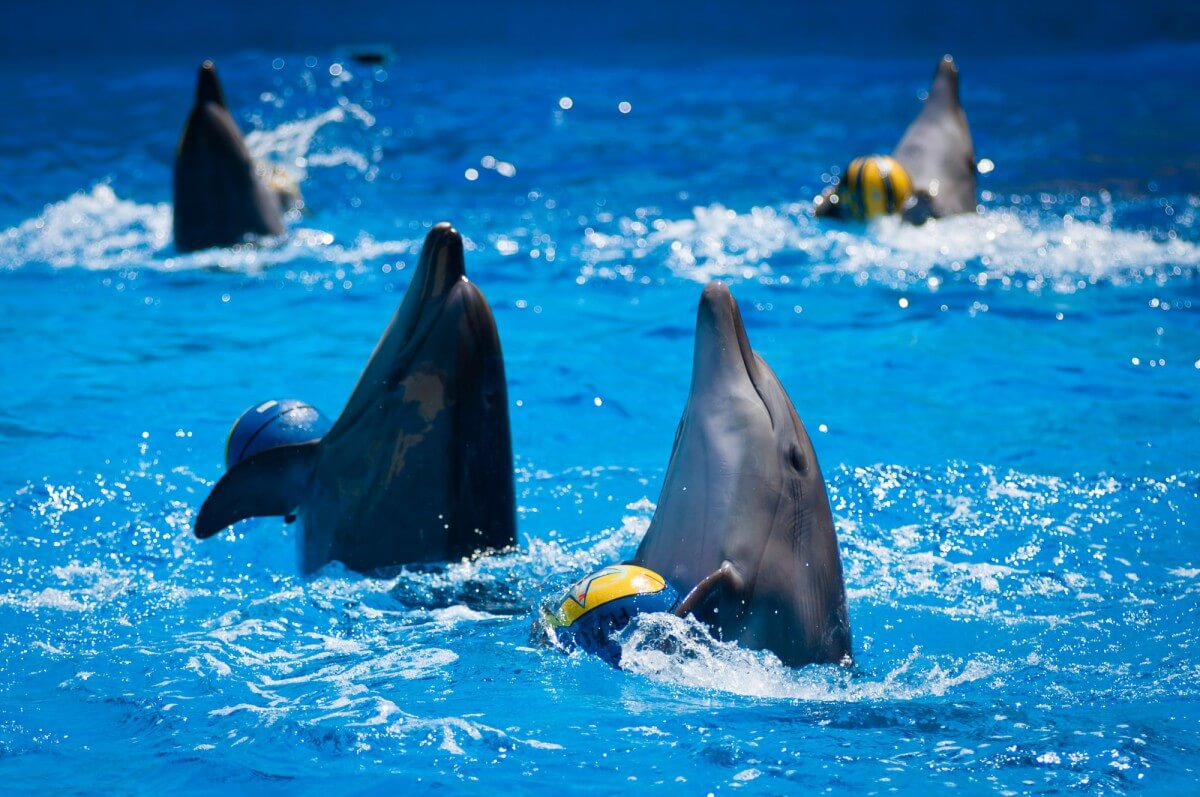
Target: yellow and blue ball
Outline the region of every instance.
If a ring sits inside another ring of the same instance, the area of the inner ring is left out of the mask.
[[[302,401],[291,399],[268,401],[255,405],[244,412],[233,425],[227,438],[225,455],[227,468],[231,468],[252,456],[268,449],[280,446],[306,442],[319,439],[327,433],[331,424],[317,409]]]
[[[612,637],[625,628],[634,617],[642,613],[671,611],[678,601],[678,593],[662,576],[646,568],[635,565],[622,564],[607,567],[578,581],[569,588],[564,596],[549,607],[543,609],[543,618],[553,641],[566,650],[578,648],[600,656],[613,665],[620,662],[620,646]]]
[[[913,192],[911,179],[901,164],[890,156],[872,155],[853,159],[840,180],[837,192],[839,205],[848,216],[861,220],[869,220],[878,216],[901,212]]]

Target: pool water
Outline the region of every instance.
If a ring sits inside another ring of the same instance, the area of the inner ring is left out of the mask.
[[[6,792],[81,791],[335,793],[413,786],[422,791],[733,793],[941,791],[1127,794],[1192,792],[1200,769],[1200,468],[1200,170],[1199,48],[1166,44],[1103,57],[961,58],[962,96],[979,156],[995,167],[980,177],[982,213],[910,229],[888,220],[857,228],[816,223],[807,202],[852,155],[890,148],[917,109],[938,56],[868,60],[700,56],[629,68],[595,59],[403,57],[373,68],[336,53],[241,53],[218,61],[227,96],[252,150],[301,177],[308,210],[289,219],[290,236],[269,246],[179,255],[170,247],[170,178],[175,145],[190,105],[196,63],[165,60],[13,70],[0,138],[0,381],[0,442],[0,771]],[[467,272],[490,299],[506,353],[519,511],[519,551],[376,580],[329,566],[309,580],[297,575],[294,529],[262,518],[200,544],[189,531],[198,506],[222,471],[224,435],[240,412],[265,398],[299,397],[336,416],[404,292],[428,227],[450,219],[468,240]],[[730,282],[754,347],[774,366],[811,434],[829,487],[845,568],[857,666],[786,669],[770,656],[718,643],[690,621],[650,617],[624,637],[624,671],[532,642],[536,603],[590,570],[632,554],[651,517],[689,385],[696,300],[709,278]]]

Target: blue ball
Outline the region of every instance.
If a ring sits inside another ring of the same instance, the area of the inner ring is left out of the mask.
[[[302,401],[291,399],[281,400],[272,400],[253,406],[241,415],[230,430],[226,445],[226,466],[231,468],[248,458],[263,451],[280,446],[301,443],[319,439],[329,431],[331,424],[317,409]]]

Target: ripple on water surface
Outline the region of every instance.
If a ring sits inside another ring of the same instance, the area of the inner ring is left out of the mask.
[[[292,574],[290,532],[267,519],[201,546],[187,536],[199,483],[187,473],[146,470],[73,485],[29,484],[2,510],[3,578],[9,697],[72,708],[34,715],[5,710],[10,752],[114,756],[122,743],[107,732],[114,722],[137,733],[139,744],[227,776],[378,772],[469,782],[566,768],[628,768],[595,753],[617,750],[653,781],[818,783],[827,756],[845,756],[861,785],[883,781],[914,786],[932,774],[941,782],[1121,787],[1176,750],[1200,750],[1194,729],[1184,725],[1200,673],[1191,638],[1200,586],[1197,562],[1180,566],[1169,552],[1184,542],[1199,505],[1194,476],[1154,479],[1048,478],[965,464],[942,469],[836,468],[830,472],[831,496],[843,546],[857,666],[786,669],[773,657],[716,641],[693,621],[653,615],[625,634],[625,674],[583,655],[565,656],[531,642],[532,606],[585,571],[633,552],[654,507],[644,498],[631,502],[619,524],[600,534],[582,533],[572,511],[547,519],[563,531],[531,538],[515,553],[373,580],[353,577],[333,565],[308,583]],[[564,494],[593,517],[613,512],[604,493],[637,494],[639,473],[598,471],[584,490]],[[546,507],[545,491],[581,478],[568,473],[522,477],[519,501]],[[1182,706],[1178,720],[1147,722],[1143,706],[1164,699]],[[670,764],[657,758],[663,744],[674,751]]]

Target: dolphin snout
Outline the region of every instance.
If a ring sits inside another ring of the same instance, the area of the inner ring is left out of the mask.
[[[465,261],[462,237],[449,222],[440,222],[434,226],[427,235],[422,253],[422,259],[430,257],[431,276],[436,276],[434,284],[440,288],[465,277]]]
[[[724,385],[731,377],[744,378],[754,371],[753,358],[738,305],[728,286],[719,281],[711,281],[703,290],[698,308],[693,368],[693,392],[697,389],[706,390],[716,385]]]
[[[205,60],[201,65],[198,76],[195,100],[197,106],[207,103],[213,103],[223,108],[227,108],[222,89],[213,61]]]
[[[713,280],[706,285],[702,292],[700,303],[701,312],[711,314],[715,316],[724,313],[731,313],[735,302],[729,287],[724,283],[718,280]]]
[[[426,245],[432,245],[438,247],[449,245],[455,240],[461,247],[461,236],[454,228],[450,222],[443,221],[436,224],[427,235],[426,241]]]
[[[931,87],[930,100],[952,101],[954,105],[958,103],[958,93],[959,70],[951,54],[947,54],[939,61]]]

